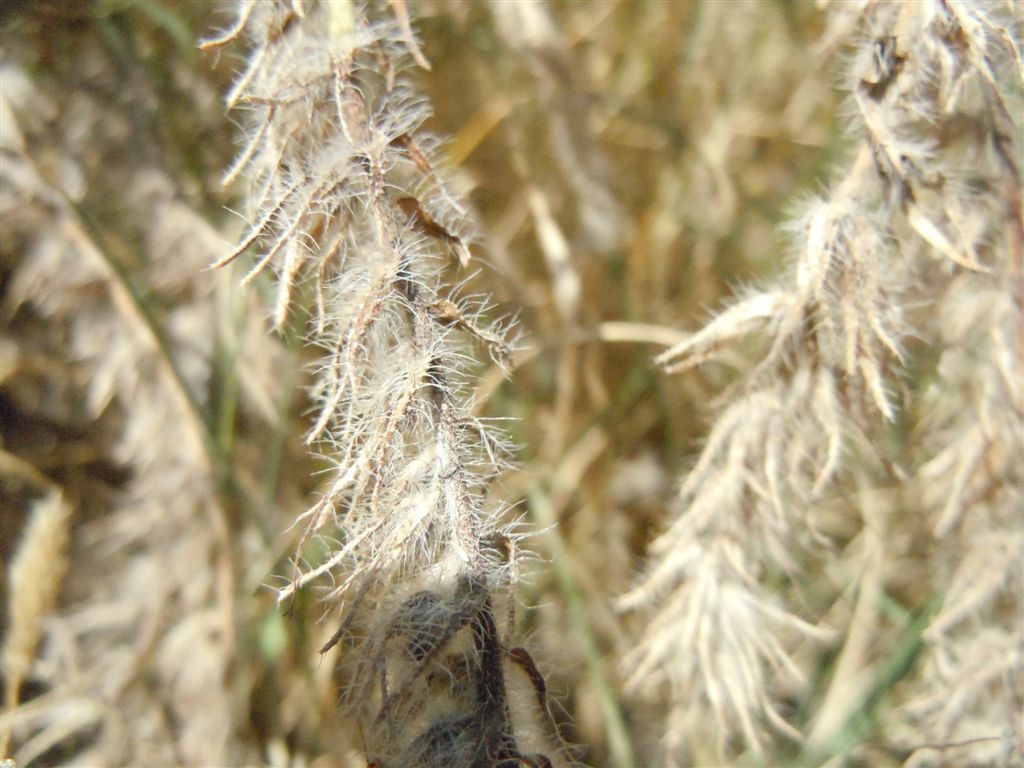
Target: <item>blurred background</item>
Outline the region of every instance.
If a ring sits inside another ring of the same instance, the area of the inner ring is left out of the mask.
[[[196,41],[230,25],[229,4],[154,0],[38,1],[0,7],[0,214],[0,415],[0,554],[3,558],[4,754],[19,765],[366,765],[365,754],[338,723],[338,685],[316,651],[334,630],[312,591],[279,609],[266,586],[287,578],[298,533],[289,526],[311,503],[327,464],[304,450],[318,350],[304,347],[301,312],[279,336],[269,331],[274,289],[267,274],[243,290],[244,264],[204,272],[243,232],[241,187],[220,184],[241,137],[223,99],[246,56],[242,44],[200,53]],[[516,314],[520,340],[508,378],[494,365],[479,365],[480,413],[506,419],[518,462],[490,490],[495,502],[509,502],[533,535],[519,597],[518,632],[537,660],[586,764],[617,766],[659,765],[665,700],[626,692],[621,659],[644,631],[643,618],[618,610],[615,601],[637,583],[651,542],[674,518],[679,481],[695,459],[728,387],[749,364],[743,345],[715,365],[673,376],[657,371],[652,358],[700,327],[736,291],[786,273],[789,246],[780,229],[801,196],[820,192],[854,140],[845,133],[838,71],[849,34],[814,3],[777,1],[516,3],[425,0],[411,6],[429,71],[409,72],[434,107],[428,128],[442,138],[453,181],[472,204],[476,264],[466,290],[493,295],[497,314]],[[935,595],[927,543],[910,520],[900,527],[900,575],[884,600],[868,667],[879,674],[856,719],[838,729],[848,764],[900,764],[910,752],[879,725],[917,661],[924,618]],[[852,599],[830,567],[863,524],[843,511],[842,489],[826,546],[793,554],[805,574],[769,573],[761,577],[806,619],[841,626]],[[808,684],[777,694],[786,719],[802,730],[827,692],[839,647],[798,653]],[[729,759],[744,764],[800,764],[800,747],[780,737],[759,757],[727,734]],[[721,762],[721,734],[694,729],[686,763],[707,765]],[[312,543],[303,554],[311,564],[323,556]]]

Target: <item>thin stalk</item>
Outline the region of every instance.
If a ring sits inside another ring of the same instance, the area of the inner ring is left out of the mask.
[[[565,599],[571,624],[582,646],[589,676],[597,692],[607,730],[609,747],[612,758],[611,764],[623,768],[636,768],[637,764],[622,708],[608,679],[601,652],[592,629],[584,601],[570,567],[570,554],[558,529],[549,495],[538,486],[528,492],[528,501],[532,514],[538,525],[546,529],[552,552],[553,567],[562,593]]]

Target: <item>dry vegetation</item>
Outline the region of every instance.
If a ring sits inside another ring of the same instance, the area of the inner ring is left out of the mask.
[[[1014,1],[634,2],[260,0],[217,3],[97,0],[8,4],[0,8],[0,349],[3,702],[0,756],[18,765],[371,766],[378,768],[749,765],[850,766],[1020,765],[1024,760],[1024,226],[1021,195],[1021,9]]]

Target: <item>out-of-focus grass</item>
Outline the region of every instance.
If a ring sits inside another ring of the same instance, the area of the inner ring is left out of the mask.
[[[431,128],[456,138],[446,152],[479,217],[481,273],[470,278],[471,289],[495,294],[501,309],[520,315],[524,350],[509,380],[494,386],[481,408],[485,415],[517,418],[507,429],[521,448],[517,465],[497,482],[493,500],[510,502],[539,533],[529,544],[547,560],[526,576],[531,649],[547,666],[592,765],[652,765],[657,753],[657,703],[625,696],[618,662],[630,641],[628,621],[611,608],[613,599],[631,586],[654,536],[666,525],[678,478],[697,454],[717,399],[745,362],[743,349],[725,364],[671,378],[654,371],[651,328],[670,336],[693,330],[734,288],[781,272],[787,246],[777,229],[799,195],[818,188],[846,148],[830,64],[811,53],[823,22],[811,3],[551,3],[556,42],[530,48],[483,3],[431,2],[418,4],[420,35],[433,71],[414,74],[435,105]],[[233,535],[246,540],[251,562],[235,562],[239,638],[230,681],[241,721],[236,736],[260,755],[283,743],[294,763],[349,759],[349,732],[335,728],[338,680],[316,668],[317,651],[334,620],[305,592],[289,606],[277,606],[259,584],[290,576],[296,533],[285,530],[317,487],[316,467],[300,445],[309,414],[303,388],[316,353],[302,348],[301,312],[281,346],[269,419],[253,403],[243,342],[248,326],[266,321],[269,280],[244,296],[230,279],[197,273],[195,285],[217,285],[211,392],[193,392],[162,326],[166,313],[190,297],[164,295],[139,280],[149,258],[141,244],[152,222],[128,218],[118,185],[136,162],[153,164],[174,180],[175,194],[226,234],[240,225],[223,210],[241,195],[217,184],[235,149],[219,100],[237,60],[229,52],[218,62],[196,52],[193,41],[222,21],[212,4],[104,0],[92,4],[27,6],[5,17],[5,35],[24,35],[5,56],[43,82],[54,97],[82,85],[72,75],[79,55],[102,73],[110,97],[146,104],[131,132],[152,145],[110,147],[107,168],[83,163],[89,187],[71,206],[129,298],[201,429]],[[859,706],[825,748],[814,753],[782,744],[760,764],[822,765],[874,740],[894,688],[919,659],[924,629],[940,601],[926,588],[911,587],[873,606],[892,641],[877,660]],[[85,498],[87,477],[45,463],[70,461],[59,445],[51,456],[4,430],[5,474],[61,483]],[[577,306],[561,301],[537,234],[544,223],[529,195],[540,195],[571,251],[570,267],[582,288]],[[802,724],[809,726],[834,674],[838,648],[818,659],[806,699],[793,703]],[[9,395],[28,372],[18,367],[4,377],[5,407],[20,430],[33,430],[31,399]],[[847,610],[833,583],[809,584],[804,600]],[[21,512],[11,500],[3,511],[5,559],[21,525]],[[940,363],[917,355],[906,386],[921,389]],[[20,350],[33,345],[34,326],[22,316],[7,325]],[[899,457],[917,414],[893,425],[887,436]],[[44,347],[58,378],[66,365],[59,340]],[[4,280],[26,256],[4,243]],[[95,456],[105,457],[102,430],[83,438]],[[692,748],[696,756],[715,755],[711,736]],[[787,574],[767,574],[781,592],[792,588]],[[314,540],[302,555],[312,564],[324,555]],[[853,541],[859,532],[842,530],[836,541]],[[880,750],[877,759],[897,763],[900,756]],[[481,366],[488,385],[497,373]]]

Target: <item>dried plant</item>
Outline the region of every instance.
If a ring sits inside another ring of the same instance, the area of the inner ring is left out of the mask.
[[[485,497],[489,480],[504,467],[506,451],[501,435],[473,413],[466,339],[504,366],[511,352],[505,328],[486,321],[487,301],[463,297],[451,286],[449,261],[464,268],[470,265],[468,219],[420,128],[430,111],[406,83],[406,61],[430,69],[413,36],[405,3],[395,2],[386,13],[345,2],[313,5],[245,3],[231,29],[203,46],[220,47],[244,32],[251,49],[248,63],[227,101],[250,109],[249,139],[226,178],[248,175],[251,226],[234,251],[213,265],[222,268],[258,241],[263,253],[245,278],[248,283],[272,264],[278,274],[274,325],[283,326],[306,266],[313,277],[315,300],[309,343],[325,350],[316,392],[320,412],[306,440],[334,464],[332,481],[320,501],[298,519],[304,530],[296,551],[294,577],[277,592],[283,602],[314,580],[331,576],[330,602],[345,607],[342,628],[320,649],[323,654],[341,641],[352,672],[344,691],[372,759],[388,765],[551,765],[551,757],[525,752],[506,697],[503,666],[523,662],[547,718],[543,680],[524,649],[510,649],[494,618],[492,592],[506,588],[515,572],[518,534]],[[451,694],[439,698],[434,692],[437,665],[454,655],[471,679],[450,668]],[[336,540],[320,565],[305,565],[302,549],[315,534]],[[472,646],[455,643],[461,629],[470,627]],[[403,601],[411,586],[421,590]]]
[[[6,682],[5,700],[11,707],[17,704],[22,683],[27,677],[43,634],[43,623],[54,609],[67,566],[68,533],[70,510],[58,491],[54,491],[34,506],[31,518],[10,568],[10,589],[12,594],[10,628],[3,647],[4,675]],[[6,726],[0,735],[0,752],[6,754],[9,735]]]
[[[663,3],[430,0],[233,0],[220,3],[37,1],[0,10],[0,497],[2,736],[3,765],[499,766],[798,765],[1014,765],[1022,762],[1024,422],[1024,246],[1020,184],[1022,75],[1020,7],[1009,0]]]
[[[968,447],[957,443],[927,462],[884,445],[883,422],[895,423],[929,394],[901,386],[891,368],[907,365],[907,304],[924,300],[958,315],[964,311],[963,286],[972,285],[977,309],[1019,299],[1020,245],[1020,184],[1005,89],[995,71],[1021,63],[999,8],[952,3],[866,3],[836,11],[837,25],[856,13],[855,29],[866,30],[848,64],[855,130],[862,137],[853,162],[833,190],[803,206],[806,213],[791,226],[798,251],[788,281],[743,299],[657,359],[669,373],[711,362],[730,344],[755,333],[765,338],[763,359],[731,389],[698,460],[682,485],[678,520],[653,544],[655,563],[641,585],[623,600],[623,607],[659,606],[644,639],[625,661],[633,687],[666,687],[671,701],[665,749],[670,758],[683,759],[694,727],[693,699],[706,700],[720,736],[719,759],[734,751],[727,740],[735,731],[755,754],[763,754],[762,723],[800,743],[804,741],[779,710],[787,676],[803,681],[786,635],[824,640],[831,630],[818,616],[800,620],[763,587],[773,571],[798,583],[804,568],[794,553],[813,544],[804,533],[820,530],[817,511],[855,472],[870,468],[878,484],[906,483],[918,468],[935,483],[940,465],[953,487],[936,486],[947,507],[935,533],[946,534],[964,512],[966,485],[990,439],[1001,456],[1019,452],[1020,416],[1020,381],[1009,373],[1021,364],[1006,334],[1019,334],[1019,306],[984,322],[997,342],[990,359],[1004,374],[984,385],[959,388],[981,394],[981,412],[962,427]],[[1009,653],[996,671],[968,674],[964,693],[946,707],[935,745],[963,742],[975,761],[1019,752],[1021,735],[1015,726],[994,731],[993,715],[957,728],[968,706],[993,686],[1007,715],[1019,704],[1020,654]],[[966,586],[976,580],[962,572],[934,588],[949,591],[945,606],[923,635],[941,656],[959,655],[941,640],[966,612],[980,611],[1019,579],[1007,578],[1013,557],[1000,555],[986,567],[985,588]],[[834,680],[810,733],[807,750],[828,755],[865,691],[850,682],[869,662],[863,656]],[[864,522],[853,580],[876,601],[892,575],[874,582],[892,525],[877,500],[866,494],[856,510]],[[1007,512],[1020,501],[1018,476],[1005,500],[1000,494],[975,512],[987,532],[1020,540],[1019,516]],[[983,426],[994,396],[1012,426],[1002,439]],[[928,445],[936,414],[924,408],[920,435],[901,435],[904,452],[919,441]],[[921,341],[942,353],[951,342],[922,322],[910,326]],[[1019,622],[1000,636],[1012,646],[1019,637]],[[964,270],[954,291],[950,265]],[[958,552],[970,569],[972,544]],[[1011,479],[996,463],[991,478]],[[1006,597],[1019,607],[1020,596],[1012,586]],[[862,644],[859,633],[850,633],[846,645]],[[929,514],[920,504],[911,514]]]
[[[4,72],[5,138],[2,205],[5,225],[5,340],[66,350],[68,368],[14,374],[14,403],[55,423],[59,456],[67,442],[106,480],[90,490],[73,487],[77,519],[66,563],[57,543],[30,581],[12,580],[9,600],[15,615],[33,591],[55,587],[64,567],[70,572],[30,681],[32,696],[15,697],[17,677],[10,677],[4,720],[13,737],[10,755],[19,765],[76,759],[88,764],[224,763],[239,759],[227,675],[236,647],[234,544],[219,484],[229,482],[205,411],[213,370],[214,336],[204,331],[217,324],[217,293],[195,281],[203,266],[223,248],[217,234],[182,198],[175,173],[150,153],[148,164],[122,151],[128,133],[154,140],[135,112],[148,97],[144,83],[121,83],[110,76],[109,51],[88,37],[72,47],[88,66],[55,87],[52,73],[41,67],[37,81],[13,65]],[[122,221],[146,223],[139,236],[125,226],[116,237],[96,221],[107,219],[111,199]],[[118,110],[105,107],[108,88],[123,99]],[[60,485],[59,474],[32,485]],[[30,26],[21,45],[27,46],[38,29]],[[210,710],[202,719],[189,715],[199,707]],[[35,318],[45,321],[49,333],[39,333]]]

